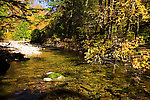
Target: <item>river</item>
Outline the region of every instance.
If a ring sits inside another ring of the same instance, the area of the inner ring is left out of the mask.
[[[58,48],[47,48],[41,52],[42,54],[35,56],[30,56],[30,60],[24,61],[14,61],[10,63],[10,67],[5,76],[2,76],[0,82],[0,92],[1,100],[6,100],[4,99],[13,100],[86,100],[90,99],[95,100],[103,99],[107,100],[114,99],[118,100],[119,99],[128,100],[133,99],[137,100],[138,99],[144,99],[148,100],[149,98],[150,83],[149,78],[145,79],[142,83],[137,83],[132,72],[126,72],[124,67],[119,67],[113,74],[113,67],[110,65],[103,65],[99,66],[87,64],[83,59],[83,57],[79,55],[75,52],[71,52],[57,49]],[[56,72],[61,74],[67,77],[71,77],[73,80],[65,81],[44,82],[42,76],[43,74],[49,72]]]

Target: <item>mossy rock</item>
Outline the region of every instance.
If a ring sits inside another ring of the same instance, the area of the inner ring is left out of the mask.
[[[64,77],[64,76],[58,73],[50,72],[49,73],[45,75],[44,80],[45,81],[68,81],[72,79],[73,78],[68,77]]]
[[[47,78],[52,78],[50,79],[57,78],[64,76],[58,73],[52,73],[48,75],[47,74]]]

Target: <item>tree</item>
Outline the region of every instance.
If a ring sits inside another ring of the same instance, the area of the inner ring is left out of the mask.
[[[25,21],[21,21],[17,27],[14,33],[13,34],[13,39],[16,40],[21,40],[22,38],[29,39],[31,38],[31,31],[29,29],[29,23]]]
[[[136,69],[144,70],[146,69],[150,69],[150,67],[148,63],[149,62],[147,58],[148,58],[149,54],[147,53],[141,53],[141,56],[138,58],[133,55],[138,55],[137,47],[140,45],[137,43],[142,43],[143,39],[142,37],[138,37],[140,28],[140,27],[144,22],[147,26],[148,24],[145,23],[149,23],[150,16],[149,15],[149,8],[143,4],[141,0],[122,0],[116,1],[112,0],[108,0],[98,1],[97,0],[93,1],[93,5],[94,4],[89,11],[89,15],[91,20],[88,20],[88,24],[86,24],[86,28],[87,27],[91,30],[95,29],[95,33],[93,34],[94,31],[90,31],[92,38],[84,41],[85,45],[85,48],[88,49],[88,50],[85,57],[86,58],[88,62],[94,62],[101,63],[105,62],[109,63],[114,64],[114,69],[116,66],[116,60],[122,61],[123,62],[125,66],[130,66]],[[142,55],[147,55],[143,57]]]
[[[19,22],[25,21],[30,23],[30,25],[34,23],[36,23],[28,16],[31,16],[33,17],[31,18],[35,17],[31,15],[33,15],[33,13],[37,13],[38,11],[42,11],[46,9],[40,8],[32,8],[31,5],[34,0],[27,0],[23,1],[17,0],[1,0],[0,3],[1,7],[0,14],[0,20],[1,18],[0,25],[0,29],[2,30],[1,33],[1,38],[3,37],[3,33],[8,29],[10,30],[8,31],[13,31],[14,33],[14,31],[18,25]],[[38,19],[38,22],[42,21]],[[39,14],[41,14],[40,12]],[[39,17],[38,15],[37,17]],[[36,19],[37,21],[37,18]]]

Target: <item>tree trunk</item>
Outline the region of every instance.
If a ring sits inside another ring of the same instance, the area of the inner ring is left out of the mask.
[[[136,27],[135,30],[136,28],[135,33],[135,40],[139,32],[139,17],[136,24]]]

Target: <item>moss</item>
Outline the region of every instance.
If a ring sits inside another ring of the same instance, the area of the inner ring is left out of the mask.
[[[53,73],[51,74],[50,74],[46,77],[50,78],[54,79],[52,78],[57,78],[61,76],[64,76],[58,73]]]

